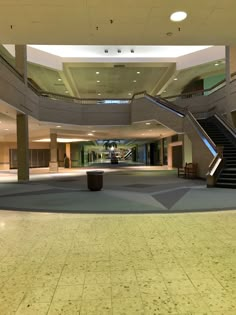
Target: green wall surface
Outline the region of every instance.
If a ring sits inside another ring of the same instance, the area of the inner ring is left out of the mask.
[[[205,78],[204,79],[204,90],[208,89],[212,87],[221,81],[225,79],[225,74],[223,73],[221,74],[220,74],[212,76]],[[204,95],[208,95],[209,93],[210,92],[205,92]]]

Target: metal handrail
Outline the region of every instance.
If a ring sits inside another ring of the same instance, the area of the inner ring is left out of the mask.
[[[193,125],[199,134],[199,135],[205,144],[209,149],[213,155],[214,156],[218,155],[217,154],[217,150],[216,145],[208,135],[195,118],[192,113],[188,111],[187,113],[187,117],[190,119],[193,124]]]
[[[137,96],[141,97],[146,95],[147,91],[146,93],[146,90],[142,90],[144,91],[137,92],[133,94],[132,99],[132,100],[136,98]]]
[[[1,54],[0,57],[0,62],[3,64],[13,73],[22,81],[24,82],[24,78],[23,75],[19,72],[18,72],[16,68],[11,65]]]
[[[148,94],[146,94],[147,96],[156,102],[157,102],[162,106],[163,106],[172,111],[177,112],[175,113],[182,115],[180,116],[185,116],[186,112],[186,110],[177,105],[172,103],[167,100],[160,97],[155,97]]]
[[[232,127],[230,123],[223,117],[221,116],[217,113],[214,114],[214,115],[224,126],[231,134],[235,139],[236,137],[236,129]]]
[[[80,98],[67,95],[60,94],[52,92],[41,91],[40,94],[40,96],[45,97],[49,97],[52,99],[59,99],[57,100],[63,99],[68,101],[77,103],[85,105],[88,104],[96,104],[109,103],[110,100],[110,103],[120,102],[123,103],[129,103],[133,100],[132,99],[122,98],[111,98],[107,99],[103,98]]]

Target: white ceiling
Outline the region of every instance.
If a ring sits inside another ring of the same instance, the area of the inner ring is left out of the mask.
[[[62,44],[81,45],[220,45],[229,44],[234,45],[236,41],[234,29],[235,29],[236,0],[200,0],[196,1],[184,0],[171,0],[167,1],[155,0],[66,0],[49,1],[45,0],[1,0],[0,22],[1,36],[1,42],[7,44],[13,43],[22,44]],[[172,13],[179,10],[188,12],[188,18],[181,22],[172,22],[169,18]]]
[[[168,46],[177,45],[236,45],[235,24],[236,0],[200,0],[196,1],[184,0],[171,0],[167,1],[159,0],[61,0],[54,1],[42,0],[0,0],[0,19],[1,43],[8,44],[75,45],[91,45],[95,46],[126,45],[127,47],[164,45]],[[121,138],[129,135],[129,138],[146,138],[151,137],[155,139],[165,132],[164,127],[156,126],[151,127],[143,124],[138,126],[124,127],[100,127],[96,134],[96,138]],[[1,120],[0,127],[0,139],[9,140],[15,138],[15,119],[9,117],[0,103]],[[56,125],[44,124],[30,120],[30,135],[31,139],[48,136],[51,128],[56,129]],[[88,129],[95,128],[91,126],[86,127],[76,126],[63,126],[60,132],[71,135],[75,132],[77,136],[84,137]],[[176,10],[182,10],[188,12],[188,18],[182,22],[171,22],[169,16]],[[68,78],[63,77],[63,89],[71,86]],[[69,92],[73,95],[73,86]],[[56,81],[58,73],[54,73]],[[116,48],[110,52],[116,53]]]

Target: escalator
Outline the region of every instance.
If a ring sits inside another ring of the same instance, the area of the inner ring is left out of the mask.
[[[132,158],[132,150],[129,150],[124,156],[124,160],[127,160]]]
[[[232,188],[236,188],[236,144],[235,131],[226,127],[228,126],[216,116],[214,116],[207,119],[202,119],[198,121],[202,127],[217,146],[223,146],[223,151],[224,165],[217,178],[216,183],[216,187]]]

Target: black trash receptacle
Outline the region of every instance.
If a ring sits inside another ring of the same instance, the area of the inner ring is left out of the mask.
[[[103,185],[103,177],[104,171],[87,171],[87,181],[88,189],[90,189],[92,191],[98,191],[102,189]]]

